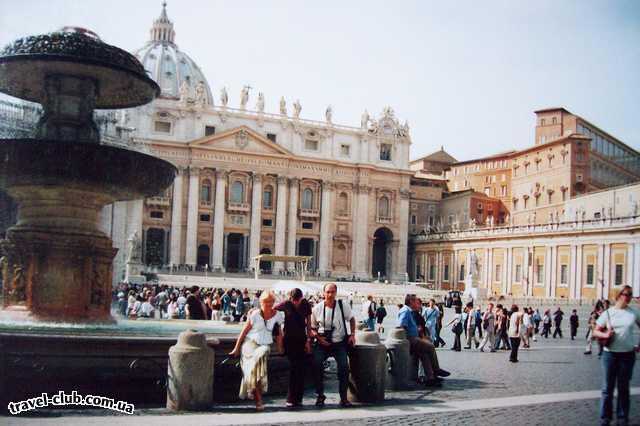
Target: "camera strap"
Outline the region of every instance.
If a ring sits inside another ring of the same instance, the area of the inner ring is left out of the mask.
[[[326,332],[327,331],[326,322],[326,305],[323,301],[323,320],[325,331]],[[335,314],[335,306],[336,308],[335,304],[332,310],[331,324],[331,328],[330,331],[333,331],[333,326]]]

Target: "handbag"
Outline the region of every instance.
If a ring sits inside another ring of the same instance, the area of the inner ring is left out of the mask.
[[[609,347],[613,342],[615,335],[612,333],[609,338],[603,338],[599,337],[597,338],[599,343],[604,347]],[[613,327],[611,326],[610,319],[610,315],[609,310],[606,311],[607,317],[607,322],[606,326],[607,326],[606,330],[611,330],[613,333]]]
[[[453,330],[453,333],[458,335],[462,333],[463,331],[463,329],[461,321],[458,321],[454,326],[452,332]]]

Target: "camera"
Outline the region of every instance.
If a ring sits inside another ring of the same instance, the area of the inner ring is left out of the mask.
[[[329,330],[324,329],[318,333],[321,336],[325,338],[327,342],[331,343],[332,342],[331,338],[332,340],[333,329],[329,329]]]

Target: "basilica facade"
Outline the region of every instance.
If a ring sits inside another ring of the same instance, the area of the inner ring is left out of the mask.
[[[281,263],[253,265],[251,259],[259,254],[312,256],[310,269],[324,276],[370,278],[404,279],[406,275],[410,187],[413,174],[409,169],[410,128],[398,120],[392,108],[387,107],[376,117],[364,111],[357,126],[346,126],[333,123],[331,106],[326,109],[323,121],[303,119],[301,101],[279,100],[279,110],[274,113],[265,111],[265,94],[253,93],[247,85],[240,90],[236,100],[221,86],[215,96],[202,72],[192,59],[176,47],[174,26],[163,7],[161,16],[153,23],[148,43],[134,53],[161,88],[161,96],[147,106],[118,112],[116,132],[149,152],[174,164],[179,169],[173,185],[162,194],[143,200],[116,203],[105,208],[101,220],[103,229],[120,249],[114,263],[115,280],[124,279],[128,239],[133,233],[142,237],[142,261],[148,268],[181,266],[187,268],[229,272],[250,270],[255,267],[276,273],[294,266]]]

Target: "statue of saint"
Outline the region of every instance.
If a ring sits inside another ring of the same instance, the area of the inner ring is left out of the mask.
[[[188,101],[190,96],[190,86],[187,80],[186,79],[182,81],[182,82],[179,89],[180,102],[185,105]]]
[[[293,105],[294,109],[294,118],[299,118],[300,116],[301,111],[302,107],[299,100],[296,100]]]
[[[228,96],[227,92],[226,87],[223,87],[221,90],[220,95],[221,99],[221,103],[223,107],[226,107],[228,103]]]
[[[479,273],[479,268],[480,268],[478,256],[476,254],[473,250],[470,256],[470,275],[474,278],[474,282],[477,277]]]
[[[368,127],[368,125],[370,117],[368,112],[365,108],[365,110],[361,116],[361,128],[366,130]]]
[[[241,96],[240,109],[244,110],[245,109],[249,99],[249,86],[244,86],[242,90],[241,91]]]
[[[206,92],[205,86],[203,82],[199,81],[195,89],[195,103],[200,106],[203,107],[207,105]]]
[[[129,244],[129,250],[127,262],[141,262],[142,253],[141,252],[141,241],[137,231],[134,231],[130,236],[128,240]]]
[[[263,113],[265,105],[264,96],[262,92],[259,92],[257,101],[256,108],[258,112]]]
[[[332,108],[330,104],[326,109],[325,114],[325,116],[327,123],[332,123]]]
[[[281,115],[286,116],[287,116],[287,112],[286,101],[284,97],[285,96],[282,96],[279,103],[280,113]]]

